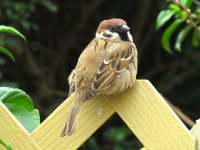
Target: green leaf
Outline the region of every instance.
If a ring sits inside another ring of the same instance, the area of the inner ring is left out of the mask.
[[[24,35],[22,35],[19,31],[12,27],[1,25],[0,26],[0,32],[3,32],[13,34],[19,36],[25,40],[26,42],[26,37],[25,39]]]
[[[180,31],[177,38],[175,45],[176,50],[181,51],[181,47],[182,43],[186,36],[192,28],[192,26],[190,25],[188,25]]]
[[[44,0],[40,2],[44,5],[42,6],[45,6],[50,12],[54,12],[54,13],[58,11],[58,7],[55,5],[56,4],[51,1],[47,0]]]
[[[22,107],[21,107],[18,105],[10,103],[6,103],[8,104],[5,104],[7,108],[8,108],[17,119],[24,127],[30,134],[33,131],[39,126],[40,122],[39,114],[38,110],[34,109],[32,111],[28,111]]]
[[[106,132],[105,133],[105,137],[109,140],[115,142],[120,142],[124,141],[127,136],[131,135],[131,132],[129,128],[122,126],[123,127],[111,128]]]
[[[181,10],[180,15],[179,17],[183,19],[187,19],[188,16],[186,12],[182,11]]]
[[[174,13],[174,14],[176,18],[181,18],[186,19],[187,17],[187,13],[180,8],[177,4],[170,4],[169,7],[170,10],[175,12]]]
[[[11,52],[9,52],[9,50],[4,47],[3,48],[0,44],[0,52],[8,56],[9,57],[15,62],[15,59]]]
[[[28,31],[31,27],[30,22],[26,20],[21,20],[21,23],[24,29]]]
[[[170,4],[169,7],[169,9],[176,11],[180,11],[181,10],[179,6],[176,4]]]
[[[27,9],[27,4],[23,2],[18,2],[14,5],[14,9],[17,10],[15,11],[21,14],[26,13]]]
[[[13,150],[11,145],[3,140],[1,138],[0,140],[0,144],[4,146],[7,150]]]
[[[190,8],[191,4],[192,4],[193,0],[180,0],[181,4],[184,4],[182,5],[188,8]]]
[[[0,87],[0,99],[11,112],[26,129],[27,131],[31,133],[34,129],[38,127],[40,123],[40,118],[38,110],[34,109],[34,107],[31,98],[23,91],[19,89],[15,88],[4,87]]]
[[[199,46],[200,39],[200,35],[198,31],[194,30],[192,37],[192,45],[196,47]]]
[[[160,12],[157,18],[156,27],[156,29],[158,29],[162,26],[173,16],[175,12],[171,10],[164,10]]]
[[[171,54],[172,54],[171,48],[170,45],[170,39],[172,35],[175,30],[184,20],[185,19],[178,19],[176,20],[167,28],[163,34],[161,41],[162,45],[165,50]]]
[[[21,90],[16,88],[4,87],[0,87],[0,100],[4,103],[15,103],[15,104],[20,106],[29,111],[32,111],[34,108],[33,103],[31,99],[25,92]]]
[[[197,10],[194,11],[194,14],[191,15],[194,15],[199,18],[200,18],[200,8],[199,7],[195,9]]]

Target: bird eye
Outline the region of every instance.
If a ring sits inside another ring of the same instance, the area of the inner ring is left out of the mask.
[[[115,31],[113,30],[116,28],[112,27],[110,29],[111,31]]]

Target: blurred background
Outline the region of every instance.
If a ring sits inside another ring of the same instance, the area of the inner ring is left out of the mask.
[[[137,78],[150,80],[157,90],[171,102],[182,110],[188,116],[194,121],[200,117],[200,82],[199,78],[200,74],[200,54],[199,47],[193,47],[187,40],[182,44],[183,52],[175,52],[171,55],[162,48],[160,40],[165,26],[158,31],[156,29],[156,19],[161,9],[167,8],[168,4],[165,0],[160,1],[156,0],[128,0],[124,1],[116,0],[57,0],[20,0],[22,1],[1,0],[0,5],[0,24],[7,25],[14,27],[24,34],[27,39],[27,43],[19,38],[9,35],[4,39],[0,38],[11,51],[15,57],[16,61],[14,64],[8,57],[0,56],[0,85],[20,88],[27,92],[34,101],[35,107],[39,109],[42,121],[61,104],[67,96],[68,92],[67,77],[76,64],[80,54],[87,45],[95,36],[96,28],[101,20],[117,17],[126,20],[129,26],[139,53],[139,70]],[[142,145],[126,126],[118,116],[114,115],[111,119],[92,136],[79,150],[113,150],[136,150],[142,147]],[[171,43],[173,46],[175,38],[172,37]]]

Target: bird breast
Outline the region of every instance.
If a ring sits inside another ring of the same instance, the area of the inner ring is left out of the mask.
[[[86,88],[90,88],[93,80],[94,80],[94,76],[98,68],[101,64],[102,63],[106,53],[105,50],[106,47],[111,45],[111,43],[110,42],[99,38],[96,38],[92,40],[84,50],[80,56],[76,67],[76,84],[75,82],[76,89],[83,90],[81,89],[86,90]]]

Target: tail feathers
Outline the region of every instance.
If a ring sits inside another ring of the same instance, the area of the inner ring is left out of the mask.
[[[71,109],[71,111],[67,120],[67,121],[64,126],[61,132],[61,137],[65,136],[66,135],[71,136],[74,132],[76,128],[76,123],[78,118],[78,114],[81,107],[83,103],[81,102],[79,101],[81,100],[75,100],[75,101]]]

